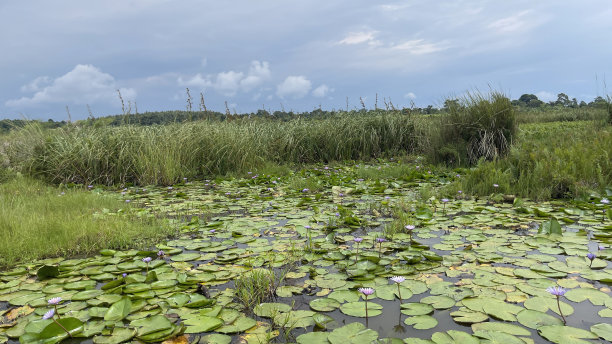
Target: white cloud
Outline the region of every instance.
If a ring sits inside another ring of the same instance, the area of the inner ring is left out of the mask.
[[[217,74],[216,80],[213,86],[216,90],[224,95],[228,96],[232,96],[236,94],[240,87],[240,82],[243,78],[244,74],[241,72],[229,71],[227,72],[222,72]]]
[[[51,80],[48,76],[42,76],[35,79],[30,83],[21,87],[21,91],[24,92],[36,92],[40,90],[44,87],[50,84]]]
[[[353,32],[348,34],[345,38],[338,42],[338,44],[347,45],[352,45],[365,43],[377,45],[379,42],[375,40],[375,36],[376,32],[374,31],[370,31],[368,32]]]
[[[17,99],[8,100],[5,104],[11,107],[23,107],[34,106],[47,103],[59,103],[82,104],[105,103],[118,102],[117,94],[116,90],[119,89],[124,99],[133,99],[136,95],[136,91],[132,88],[119,88],[113,76],[103,72],[98,68],[91,65],[83,65],[79,64],[71,71],[53,80],[47,77],[41,77],[37,78],[27,85],[20,88],[24,91],[36,92],[30,97],[24,97]]]
[[[178,77],[177,81],[180,86],[190,86],[202,88],[211,87],[220,93],[226,96],[234,96],[240,91],[249,92],[270,79],[271,73],[268,61],[252,61],[247,74],[231,70],[219,73],[215,75],[202,75],[200,72],[189,78]]]
[[[301,98],[307,95],[311,88],[313,84],[306,77],[302,76],[288,76],[282,83],[278,85],[276,93],[280,98],[291,97],[296,99]]]
[[[250,66],[248,75],[240,81],[240,86],[247,92],[258,86],[271,77],[271,72],[269,68],[269,63],[265,61],[261,62],[257,61],[252,61]]]
[[[417,55],[429,54],[447,49],[442,43],[429,43],[422,39],[418,39],[416,40],[412,40],[393,46],[393,49],[406,51],[412,54]]]
[[[412,100],[416,99],[416,95],[412,92],[408,92],[410,93],[406,93],[404,96],[404,98],[412,99]]]
[[[532,11],[526,10],[514,15],[494,21],[488,25],[488,28],[492,29],[500,33],[510,33],[526,31],[535,25],[534,21],[524,18]]]
[[[321,98],[326,96],[329,92],[333,92],[334,90],[335,89],[330,89],[327,85],[323,84],[313,90],[312,92],[312,96]]]
[[[209,78],[198,73],[192,77],[186,80],[185,80],[181,77],[178,78],[178,82],[180,86],[205,88],[212,85],[212,83],[209,79]],[[149,80],[149,78],[146,79]]]
[[[545,91],[541,91],[537,93],[534,94],[538,97],[539,100],[546,102],[553,101],[557,100],[557,95],[550,92]]]

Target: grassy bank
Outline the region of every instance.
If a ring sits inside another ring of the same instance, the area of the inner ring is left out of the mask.
[[[127,183],[144,184],[171,184],[183,179],[247,171],[272,163],[307,163],[366,159],[384,156],[401,155],[414,151],[419,139],[412,116],[399,113],[362,116],[340,116],[319,120],[297,120],[285,122],[246,119],[229,122],[199,122],[146,127],[132,126],[96,128],[71,127],[49,130],[42,130],[34,125],[14,134],[6,151],[11,165],[26,174],[42,178],[53,183],[69,183],[119,185]]]
[[[90,254],[102,248],[122,248],[144,246],[173,233],[171,228],[154,219],[145,219],[120,213],[133,211],[130,206],[114,197],[101,195],[92,192],[47,186],[38,181],[27,178],[16,178],[0,185],[0,241],[0,266],[12,265],[20,261],[27,261],[39,258],[58,256],[70,256],[82,254]]]
[[[519,136],[507,157],[488,162],[481,161],[459,184],[453,185],[453,189],[459,189],[484,196],[497,191],[540,200],[555,198],[569,198],[587,195],[592,191],[604,192],[606,187],[612,186],[612,128],[601,121],[579,121],[575,122],[554,122],[522,125]],[[499,184],[498,189],[494,188],[492,184]]]

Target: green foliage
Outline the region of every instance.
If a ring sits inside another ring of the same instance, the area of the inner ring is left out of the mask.
[[[472,165],[481,159],[490,160],[503,156],[508,152],[517,129],[514,108],[509,99],[499,92],[493,92],[487,96],[477,93],[469,94],[459,101],[448,101],[444,104],[448,107],[448,114],[438,117],[439,123],[432,128],[439,128],[438,133],[431,136],[432,142],[428,150],[430,159],[437,163],[445,163],[449,165]]]
[[[253,120],[246,119],[227,122],[198,122],[145,127],[131,126],[93,128],[89,127],[69,127],[46,131],[36,126],[30,126],[22,130],[10,142],[7,152],[11,165],[30,175],[38,176],[55,183],[105,184],[110,185],[132,183],[144,185],[151,184],[171,185],[182,179],[249,171],[264,167],[270,163],[307,163],[366,159],[387,155],[403,154],[415,150],[414,125],[410,117],[400,113],[390,114],[383,113],[376,115],[338,116],[330,119],[314,120],[296,120],[288,122]]]
[[[131,207],[111,196],[102,196],[92,192],[46,186],[41,182],[25,178],[17,178],[0,185],[0,238],[0,266],[33,259],[63,255],[88,254],[96,252],[101,248],[122,248],[147,244],[173,233],[172,229],[151,218],[139,218],[130,215]]]
[[[612,130],[598,122],[583,122],[561,123],[553,123],[525,125],[521,127],[521,135],[506,158],[488,162],[483,161],[464,178],[459,183],[462,190],[481,195],[487,195],[493,192],[492,183],[500,184],[499,191],[540,200],[554,198],[564,198],[585,195],[594,190],[602,190],[607,186],[612,184]]]
[[[272,271],[265,269],[256,269],[244,274],[235,281],[235,290],[234,299],[245,308],[245,311],[250,312],[258,305],[265,302],[268,302],[275,297],[276,283],[276,279],[274,274]]]

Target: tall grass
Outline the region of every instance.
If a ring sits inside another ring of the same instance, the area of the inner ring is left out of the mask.
[[[340,116],[319,120],[297,120],[285,122],[246,119],[228,122],[199,122],[146,127],[130,126],[97,128],[81,127],[69,127],[51,130],[43,130],[35,126],[30,126],[15,134],[7,148],[7,155],[12,166],[25,174],[41,177],[51,182],[113,185],[129,183],[146,184],[172,184],[186,177],[190,178],[251,170],[272,163],[307,163],[365,159],[384,156],[401,155],[414,151],[417,143],[414,122],[410,117],[399,112],[394,114]]]
[[[449,102],[448,114],[435,117],[435,121],[430,128],[435,131],[430,134],[431,142],[428,148],[428,155],[434,163],[444,163],[450,165],[472,165],[482,158],[489,160],[505,155],[509,150],[517,128],[514,108],[511,103],[510,99],[501,93],[493,91],[488,96],[480,93],[469,93],[458,101]]]
[[[16,262],[48,257],[77,255],[94,253],[103,248],[123,248],[147,245],[162,237],[172,234],[174,230],[155,219],[147,219],[121,214],[121,211],[129,213],[132,209],[129,205],[111,196],[105,196],[81,190],[52,187],[30,178],[14,178],[0,185],[0,266],[12,265]]]
[[[482,195],[498,192],[512,193],[521,196],[540,200],[554,198],[565,198],[585,195],[592,191],[601,191],[612,184],[612,127],[606,126],[605,121],[583,121],[567,123],[557,122],[522,125],[520,136],[507,157],[489,162],[482,162],[465,177],[455,188]],[[493,184],[499,184],[498,189],[494,189]]]

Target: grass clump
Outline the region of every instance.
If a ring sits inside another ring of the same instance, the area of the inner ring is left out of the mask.
[[[235,282],[235,291],[234,298],[236,302],[243,306],[247,312],[251,312],[255,306],[265,302],[268,302],[275,298],[275,294],[277,286],[274,272],[268,269],[260,268],[258,269],[254,269],[242,275]]]
[[[273,164],[296,164],[366,159],[403,154],[415,149],[414,125],[411,117],[398,112],[350,116],[342,115],[319,120],[298,119],[287,122],[243,118],[229,122],[197,122],[146,127],[127,125],[119,127],[104,127],[100,128],[72,126],[51,130],[43,130],[34,125],[15,133],[8,143],[7,156],[12,167],[25,174],[41,177],[53,183],[68,183],[117,185],[129,183],[144,185],[150,184],[171,185],[186,177],[190,179],[207,176],[253,171]]]
[[[499,184],[498,192],[509,193],[538,200],[579,197],[594,191],[602,192],[612,184],[612,128],[600,122],[558,122],[523,125],[519,139],[506,158],[488,162],[482,162],[460,181],[455,187],[475,194],[486,195],[496,191],[492,184]]]
[[[430,159],[436,163],[444,163],[451,166],[464,165],[475,165],[480,159],[491,160],[505,155],[509,150],[517,129],[515,111],[509,98],[498,92],[493,92],[487,96],[477,93],[468,93],[464,98],[454,101],[447,101],[448,109],[448,114],[437,117],[439,124],[431,127],[439,132],[431,134],[431,144],[428,150]]]
[[[52,187],[35,180],[18,177],[0,185],[0,234],[0,266],[4,266],[40,258],[86,254],[91,254],[103,248],[120,249],[137,246],[143,247],[173,233],[173,229],[163,225],[158,220],[129,216],[134,211],[129,204],[120,201],[112,196],[107,196],[81,190]]]

